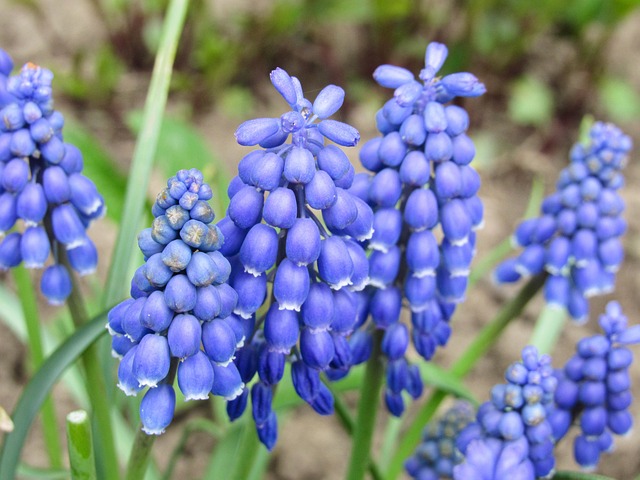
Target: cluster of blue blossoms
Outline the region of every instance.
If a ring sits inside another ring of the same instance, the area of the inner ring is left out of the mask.
[[[427,46],[424,67],[417,81],[411,72],[401,67],[382,64],[374,73],[374,79],[384,87],[396,89],[393,97],[376,114],[377,128],[382,135],[367,142],[360,152],[361,164],[371,172],[357,175],[351,190],[374,209],[374,234],[368,241],[370,286],[366,291],[366,306],[375,328],[384,330],[383,351],[388,360],[385,399],[388,410],[399,417],[404,411],[403,389],[415,398],[421,394],[422,387],[416,365],[409,365],[405,355],[410,339],[407,327],[399,321],[403,298],[407,299],[411,312],[411,338],[418,353],[426,360],[431,359],[437,347],[445,345],[451,332],[448,322],[457,304],[464,299],[470,267],[475,251],[475,230],[482,225],[483,205],[477,194],[480,186],[480,177],[470,164],[475,154],[474,144],[467,134],[469,116],[462,107],[447,103],[458,97],[476,97],[485,93],[485,86],[471,73],[456,73],[440,77],[436,76],[447,56],[447,46],[434,42]]]
[[[61,113],[53,109],[51,82],[54,75],[47,69],[28,63],[15,76],[9,76],[13,66],[12,60],[4,51],[0,52],[0,272],[22,264],[27,268],[45,268],[41,279],[40,290],[51,304],[62,304],[72,291],[72,281],[65,262],[81,275],[92,273],[97,266],[97,250],[85,231],[90,223],[104,214],[105,208],[103,200],[92,181],[82,174],[83,160],[81,152],[74,146],[63,141],[62,131],[64,120]],[[54,263],[44,267],[51,255]]]
[[[601,453],[613,450],[613,434],[624,435],[632,428],[632,417],[629,411],[632,399],[629,371],[634,356],[627,346],[640,343],[640,325],[629,327],[618,303],[613,301],[607,305],[605,314],[600,317],[600,325],[605,333],[585,338],[578,342],[575,355],[559,370],[553,370],[548,355],[539,355],[534,347],[526,346],[522,353],[522,361],[514,363],[506,370],[505,377],[508,383],[495,385],[491,392],[491,400],[479,406],[475,422],[470,419],[469,404],[457,404],[438,422],[426,428],[423,441],[404,466],[413,479],[426,480],[439,478],[496,480],[507,478],[531,480],[553,476],[555,462],[554,451],[556,444],[564,438],[572,425],[579,425],[580,433],[574,440],[574,458],[586,470],[596,469]]]
[[[581,433],[574,440],[574,456],[578,464],[587,469],[593,469],[597,466],[601,453],[613,450],[613,434],[624,435],[631,430],[633,419],[628,409],[632,402],[631,383],[628,371],[634,356],[627,346],[640,343],[640,324],[627,328],[627,320],[617,302],[610,302],[606,307],[605,314],[601,315],[599,322],[604,334],[584,338],[577,343],[576,353],[556,375],[559,381],[555,394],[555,407],[550,411],[549,416],[556,442],[563,438],[573,423],[579,423]]]
[[[213,223],[215,213],[207,201],[212,198],[212,191],[197,169],[180,171],[168,180],[166,188],[158,194],[152,210],[154,217],[153,226],[144,230],[138,235],[138,243],[146,262],[138,268],[131,283],[131,296],[109,311],[107,327],[111,334],[113,355],[121,359],[118,371],[119,387],[128,395],[135,395],[148,386],[140,406],[140,417],[146,434],[161,434],[172,420],[176,401],[173,383],[177,371],[177,383],[186,400],[207,399],[210,393],[232,400],[243,392],[244,384],[233,360],[237,349],[241,347],[250,334],[250,325],[232,313],[238,302],[238,295],[227,283],[231,270],[230,262],[218,251],[225,238]]]
[[[541,216],[523,221],[517,228],[514,235],[514,243],[524,248],[517,257],[506,260],[496,269],[495,277],[498,282],[515,282],[524,276],[535,275],[545,271],[548,275],[545,286],[545,297],[548,303],[566,308],[573,319],[583,321],[587,319],[589,311],[588,297],[604,294],[613,290],[617,271],[623,258],[624,252],[620,237],[626,230],[627,225],[621,214],[624,209],[624,203],[618,192],[625,182],[621,172],[627,161],[627,156],[632,146],[632,140],[614,125],[598,122],[590,130],[588,144],[576,144],[570,153],[570,165],[561,172],[557,185],[557,191],[545,199],[541,207]]]
[[[277,419],[272,407],[274,389],[283,377],[286,361],[290,359],[292,380],[298,395],[320,414],[333,413],[333,396],[319,378],[322,371],[331,379],[345,376],[352,364],[366,360],[370,348],[361,341],[349,341],[350,334],[360,325],[357,292],[367,286],[369,269],[365,251],[359,243],[371,237],[374,215],[366,203],[350,192],[355,172],[346,155],[338,146],[353,146],[359,141],[359,132],[347,124],[329,119],[342,105],[345,91],[332,84],[321,90],[313,103],[305,98],[299,80],[279,68],[270,73],[272,83],[291,109],[277,118],[262,118],[244,122],[235,133],[240,145],[263,147],[246,154],[238,165],[238,176],[233,179],[228,190],[230,200],[227,215],[217,224],[226,239],[220,250],[231,262],[230,284],[239,294],[234,313],[251,325],[251,335],[234,360],[245,384],[250,382],[257,373],[258,379],[251,388],[252,412],[260,441],[271,450],[277,439]],[[227,405],[229,416],[233,419],[241,415],[246,408],[249,392],[245,392]],[[268,299],[268,281],[273,285]],[[335,143],[325,145],[325,138]]]

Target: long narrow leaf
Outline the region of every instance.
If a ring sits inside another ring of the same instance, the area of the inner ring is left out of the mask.
[[[14,478],[24,443],[32,423],[47,395],[55,383],[66,369],[77,360],[82,353],[105,332],[106,311],[79,329],[60,346],[42,365],[25,388],[12,415],[15,427],[13,431],[6,436],[0,455],[0,478],[5,479]]]

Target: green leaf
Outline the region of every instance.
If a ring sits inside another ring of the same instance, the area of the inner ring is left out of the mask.
[[[541,126],[550,120],[553,114],[553,95],[549,87],[539,80],[531,76],[523,76],[514,82],[512,86],[508,107],[510,116],[513,121],[524,125]]]
[[[90,420],[86,410],[76,410],[67,415],[66,420],[69,460],[71,468],[72,478],[75,480],[92,480],[96,478],[96,470]]]
[[[55,383],[65,370],[76,361],[85,350],[102,335],[106,333],[104,326],[108,317],[106,311],[79,329],[71,336],[44,362],[24,389],[13,413],[14,431],[6,435],[0,454],[0,478],[6,479],[14,478],[23,446],[30,428],[46,397]]]
[[[70,474],[69,470],[63,469],[43,469],[29,466],[21,463],[17,469],[18,477],[39,480],[67,480],[70,478]]]
[[[630,84],[624,80],[613,77],[605,77],[600,83],[598,87],[598,92],[600,101],[607,114],[611,116],[614,121],[621,122],[630,121],[640,116],[640,96]]]
[[[99,192],[103,195],[107,209],[106,216],[118,223],[123,215],[124,196],[126,188],[126,177],[119,169],[111,156],[95,137],[77,123],[67,120],[65,127],[65,140],[79,148],[84,158],[84,165],[83,174],[94,182]]]

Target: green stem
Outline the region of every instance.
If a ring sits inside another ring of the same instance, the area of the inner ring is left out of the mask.
[[[539,316],[536,323],[531,337],[529,343],[537,348],[539,352],[548,354],[552,351],[558,340],[567,319],[566,311],[564,307],[556,305],[546,304]]]
[[[97,478],[90,422],[86,411],[82,410],[77,410],[68,414],[66,423],[67,429],[68,449],[72,480],[93,480]]]
[[[141,130],[138,136],[133,156],[124,204],[125,215],[122,220],[113,256],[113,262],[110,269],[103,301],[104,306],[112,305],[122,298],[129,266],[143,212],[145,197],[160,133],[163,115],[167,100],[174,59],[188,8],[189,0],[172,0],[169,4],[164,22],[162,34],[144,107]]]
[[[360,392],[357,417],[355,424],[350,462],[347,475],[348,480],[362,480],[370,464],[369,459],[379,401],[380,392],[383,380],[384,367],[380,350],[382,331],[378,330],[374,334],[374,344],[371,356],[367,363],[365,375]]]
[[[21,265],[12,270],[17,287],[19,297],[23,311],[27,331],[30,356],[33,370],[37,370],[43,362],[44,358],[37,301],[28,271]],[[51,467],[57,469],[62,468],[62,450],[57,428],[56,414],[52,397],[48,395],[42,406],[42,425],[45,444]]]
[[[520,291],[517,296],[504,306],[492,321],[481,330],[460,358],[455,363],[449,371],[458,378],[464,377],[500,336],[509,323],[520,314],[527,304],[543,286],[545,279],[545,275],[539,275],[532,278]],[[420,441],[422,430],[436,412],[440,404],[447,396],[446,392],[436,389],[414,419],[404,435],[386,473],[385,478],[390,479],[395,479],[403,468],[404,460],[410,456]]]
[[[119,464],[111,422],[111,407],[107,393],[105,380],[98,356],[98,346],[96,342],[83,353],[81,359],[85,372],[85,384],[91,405],[96,428],[97,458],[97,466],[102,478],[113,480],[119,480]],[[75,327],[79,328],[88,322],[89,318],[77,278],[72,269],[69,268],[73,284],[72,291],[67,301],[68,307]],[[69,267],[67,258],[63,258],[63,262]]]
[[[566,471],[556,471],[552,478],[554,480],[616,480],[610,477],[602,475],[578,472]]]
[[[141,426],[139,426],[135,437],[125,477],[126,480],[140,480],[144,478],[149,461],[151,451],[157,436],[155,435],[148,435],[142,430]]]

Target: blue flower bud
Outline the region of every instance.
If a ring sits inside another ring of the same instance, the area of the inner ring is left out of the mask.
[[[409,269],[414,277],[421,277],[427,275],[434,275],[440,261],[440,253],[438,249],[438,243],[432,231],[430,230],[423,230],[419,232],[414,232],[409,236],[405,258]]]
[[[194,355],[185,358],[178,364],[177,375],[178,385],[185,398],[185,401],[194,400],[206,400],[213,386],[214,376],[214,372],[211,363],[207,357],[202,351],[198,350]]]
[[[192,249],[180,239],[170,241],[163,250],[160,256],[164,265],[169,268],[173,272],[180,272],[186,269],[192,258]]]
[[[244,389],[241,395],[232,400],[227,401],[226,409],[229,420],[233,422],[237,419],[240,418],[246,409],[248,397],[248,393],[247,389]]]
[[[376,205],[383,208],[394,208],[400,198],[402,191],[402,185],[397,170],[389,168],[385,168],[379,172],[374,176],[369,188],[369,199]]]
[[[616,272],[623,259],[624,255],[624,248],[619,238],[610,238],[601,242],[600,242],[597,248],[598,250],[598,258],[605,270]]]
[[[607,418],[607,427],[614,433],[620,435],[624,435],[628,433],[631,429],[633,425],[633,418],[628,410],[622,410],[618,411],[609,412]]]
[[[348,147],[355,146],[358,142],[360,138],[359,132],[353,127],[345,123],[334,120],[322,120],[318,125],[318,131],[325,137],[339,145]]]
[[[213,283],[221,283],[220,280],[222,272],[220,272],[218,267],[212,258],[208,254],[201,252],[195,252],[191,257],[191,259],[186,269],[187,276],[192,284],[198,287],[204,287],[212,284]]]
[[[178,232],[172,228],[170,224],[166,215],[160,215],[153,220],[151,234],[153,240],[163,245],[167,245],[170,242],[178,237]],[[61,205],[59,208],[65,205]]]
[[[300,311],[300,307],[305,301],[308,295],[310,287],[310,280],[308,270],[306,266],[300,266],[285,257],[278,266],[275,276],[273,287],[273,294],[281,309]]]
[[[331,206],[322,211],[323,218],[328,227],[332,230],[343,230],[354,222],[358,216],[358,208],[353,196],[348,192],[341,188],[336,188],[336,202]]]
[[[23,219],[27,225],[36,225],[42,221],[47,211],[47,203],[42,186],[38,183],[29,182],[17,196],[16,205],[16,213],[18,217]]]
[[[451,303],[458,303],[464,300],[468,281],[468,277],[464,276],[453,276],[446,270],[442,268],[438,268],[436,275],[437,288],[440,298],[445,301]]]
[[[166,285],[164,294],[167,305],[174,311],[178,313],[183,313],[191,310],[196,306],[197,296],[196,287],[190,282],[187,276],[183,274],[179,274],[172,277]]]
[[[444,162],[436,166],[434,182],[435,192],[439,199],[446,200],[459,196],[461,191],[462,181],[460,168],[454,162]]]
[[[600,453],[600,449],[596,440],[580,434],[574,441],[574,456],[577,462],[585,469],[594,469],[599,461]]]
[[[96,246],[91,239],[87,238],[84,244],[67,251],[67,257],[72,268],[81,276],[88,275],[94,273],[97,267],[98,259],[98,254]]]
[[[334,399],[332,394],[328,388],[323,384],[321,383],[317,394],[313,400],[308,404],[313,408],[315,412],[321,415],[330,415],[334,413]]]
[[[236,366],[233,362],[231,362],[224,366],[214,363],[212,365],[214,372],[214,380],[211,392],[214,395],[222,396],[225,400],[229,401],[234,399],[241,395],[245,386],[241,379],[240,374]]]
[[[341,149],[334,145],[327,145],[318,152],[317,159],[318,167],[329,175],[331,179],[335,180],[340,178],[347,173],[351,165],[347,156]]]
[[[0,240],[0,271],[18,266],[22,262],[21,248],[20,248],[22,236],[19,232],[12,232],[5,237],[4,239]]]
[[[279,123],[278,119],[272,118],[259,118],[243,122],[237,129],[235,133],[236,141],[243,146],[251,146],[259,144],[277,132],[279,128]]]
[[[230,202],[228,210],[228,215],[239,228],[248,229],[261,221],[262,211],[264,201],[264,197],[263,193],[259,192],[253,187],[249,186],[245,186],[234,195]]]
[[[239,253],[239,258],[244,266],[244,270],[249,273],[256,276],[260,275],[268,270],[275,264],[278,248],[278,235],[273,227],[259,223],[251,228],[245,238]]]
[[[272,450],[276,443],[278,430],[277,427],[277,418],[275,412],[271,412],[267,420],[264,424],[258,425],[256,427],[258,437],[262,444],[270,451]]]
[[[165,210],[164,215],[166,216],[168,224],[175,230],[180,230],[184,225],[190,218],[189,210],[188,211],[180,205],[173,205]]]
[[[238,294],[228,283],[224,283],[215,287],[219,295],[220,299],[220,311],[218,315],[219,318],[225,318],[231,314],[236,307],[238,300]]]
[[[403,357],[407,349],[409,343],[409,339],[407,327],[401,323],[393,323],[385,331],[382,343],[382,352],[391,360],[397,360]]]
[[[421,187],[425,185],[430,180],[430,164],[423,152],[419,150],[411,150],[405,157],[399,169],[399,176],[402,183],[412,186]]]
[[[291,310],[286,310],[279,308],[278,303],[273,303],[266,314],[264,325],[264,335],[272,351],[288,354],[290,350],[297,342],[299,331],[297,313]]]
[[[407,145],[399,132],[391,132],[382,139],[377,152],[379,160],[385,165],[391,167],[396,167],[401,164],[407,152]],[[416,116],[410,116],[404,121],[403,126],[414,117],[420,118]],[[425,136],[423,127],[423,137]]]
[[[221,308],[221,300],[217,287],[210,285],[205,287],[197,289],[197,296],[196,303],[193,309],[193,314],[199,319],[203,321],[209,321],[214,319],[220,314]]]
[[[394,97],[398,104],[402,106],[412,106],[419,99],[421,95],[423,90],[422,85],[416,81],[412,81],[399,86],[394,92]]]
[[[164,299],[164,293],[158,290],[153,292],[148,296],[141,309],[140,314],[139,321],[142,326],[158,333],[164,332],[169,326],[174,317],[174,313],[167,305]]]
[[[136,345],[123,335],[116,334],[112,336],[111,349],[111,353],[112,357],[121,359],[127,353]],[[136,387],[137,385],[137,381],[135,381]]]
[[[456,136],[452,139],[452,160],[459,165],[467,165],[473,160],[476,152],[474,142],[465,134],[463,133]]]
[[[36,151],[36,145],[30,134],[29,129],[21,129],[14,132],[11,137],[10,148],[12,154],[17,157],[29,157]]]
[[[405,407],[403,398],[401,393],[396,393],[386,388],[385,393],[385,404],[389,413],[397,417],[401,417],[404,411]]]
[[[270,75],[271,82],[278,92],[292,108],[296,105],[297,101],[296,89],[295,88],[292,79],[284,69],[278,67],[271,72]]]
[[[70,190],[70,201],[83,215],[90,216],[97,212],[103,204],[103,199],[96,189],[95,185],[90,179],[83,175],[78,173],[74,173],[68,177],[68,179]]]
[[[400,291],[397,287],[390,286],[382,290],[376,290],[371,299],[371,302],[369,307],[371,316],[376,326],[382,328],[386,328],[398,321],[400,314],[402,299],[402,295]]]
[[[369,243],[369,248],[384,252],[397,243],[400,237],[402,226],[402,216],[399,210],[392,208],[386,208],[375,210],[373,222],[373,233]]]
[[[230,284],[237,293],[237,304],[233,311],[244,318],[248,318],[259,309],[265,299],[267,288],[266,281],[267,283],[266,275],[255,276],[249,273],[242,271],[238,271],[233,277]]]
[[[133,372],[141,386],[145,386],[154,387],[168,375],[170,363],[170,351],[166,337],[154,334],[146,334],[140,341],[133,362]]]
[[[28,182],[29,178],[29,167],[25,161],[21,158],[14,158],[5,164],[5,167],[3,171],[2,182],[2,186],[6,191],[14,193],[20,192]]]
[[[314,369],[323,370],[327,368],[334,356],[335,350],[334,343],[330,333],[325,330],[313,330],[309,328],[303,328],[300,335],[300,347],[302,358],[306,365]]]
[[[165,246],[157,242],[152,238],[152,228],[147,228],[140,231],[137,237],[138,245],[143,254],[147,259],[153,255],[162,252]]]
[[[291,228],[296,218],[297,210],[296,198],[294,193],[290,188],[280,187],[272,191],[266,199],[264,206],[263,215],[266,222],[271,226],[286,229]]]
[[[359,157],[362,165],[368,170],[372,172],[377,172],[384,168],[384,166],[378,154],[379,148],[382,141],[383,137],[376,137],[366,142],[360,150]],[[392,127],[389,132],[393,131]]]
[[[452,199],[444,204],[440,209],[440,220],[444,236],[452,243],[464,243],[469,235],[471,228],[471,224],[469,216],[461,200],[457,199]]]
[[[267,153],[262,150],[254,150],[243,157],[238,164],[238,175],[231,182],[228,188],[228,195],[230,199],[236,194],[239,189],[246,185],[255,186],[253,178],[253,173],[256,166],[260,164]]]
[[[301,311],[301,318],[305,325],[313,329],[327,329],[331,323],[334,315],[334,297],[330,289],[326,284],[319,282],[313,282],[310,286],[306,301],[302,304]]]
[[[261,189],[270,191],[275,189],[279,186],[283,173],[285,163],[281,156],[271,152],[267,152],[253,167],[250,174],[251,184]]]
[[[525,276],[534,275],[541,272],[544,266],[545,260],[545,248],[539,244],[531,244],[524,249],[517,258],[516,269],[520,275]]]
[[[134,396],[143,389],[133,372],[133,363],[135,355],[137,351],[138,345],[133,345],[127,353],[122,358],[118,367],[118,382],[117,386],[128,396]]]
[[[71,293],[72,287],[71,279],[67,270],[63,265],[56,264],[48,267],[44,270],[41,280],[40,287],[41,291],[50,304],[55,305],[61,305]],[[7,242],[12,233],[4,239],[3,244]],[[17,244],[14,249],[18,250]],[[0,260],[0,265],[3,263]]]
[[[0,196],[0,232],[3,233],[11,229],[14,225],[17,219],[16,208],[16,197],[7,191]]]
[[[143,271],[146,278],[152,286],[159,288],[165,286],[172,277],[173,273],[169,267],[162,261],[162,254],[155,254],[148,258]]]
[[[48,237],[45,230],[42,226],[33,226],[26,229],[22,235],[20,242],[20,254],[24,263],[25,268],[42,268],[50,253],[50,246]]]
[[[373,251],[369,257],[369,270],[370,284],[380,288],[384,288],[388,285],[392,284],[399,272],[401,255],[400,249],[395,245],[385,252],[377,251]]]
[[[195,316],[188,314],[181,314],[175,316],[172,321],[167,333],[167,339],[170,351],[172,356],[182,359],[194,355],[199,349],[202,336],[202,328],[200,322]]]
[[[354,270],[351,276],[351,280],[352,284],[350,288],[354,291],[362,291],[369,283],[369,263],[364,249],[359,244],[352,240],[346,239],[345,244],[347,247],[349,255],[353,263]]]
[[[194,205],[189,212],[189,214],[192,219],[200,221],[206,224],[211,223],[215,218],[215,214],[212,208],[207,201],[203,200],[197,200]]]
[[[453,146],[451,138],[444,132],[439,132],[437,133],[432,133],[428,134],[425,144],[424,151],[427,159],[437,163],[444,162],[452,158],[453,154]]]
[[[362,330],[356,330],[353,335],[349,339],[349,343],[352,354],[352,363],[355,365],[363,363],[367,361],[371,354],[373,346],[372,342],[372,338],[370,334]]]
[[[272,412],[272,402],[273,394],[271,386],[269,386],[261,382],[257,382],[251,389],[252,411],[253,417],[256,425],[262,425],[267,422],[269,417]]]
[[[469,123],[469,117],[467,112],[463,108],[456,105],[449,105],[444,108],[447,124],[446,132],[452,137],[455,137],[463,133],[468,129]]]
[[[436,198],[432,191],[424,188],[419,188],[410,193],[404,210],[404,219],[411,229],[415,231],[419,231],[432,228],[437,224],[438,218],[438,206]],[[448,202],[447,205],[452,202]],[[461,204],[460,208],[463,208]]]
[[[501,436],[507,440],[516,440],[522,437],[525,427],[519,412],[515,411],[508,411],[501,416],[498,428]]]
[[[432,133],[439,133],[445,131],[447,128],[447,120],[444,108],[442,104],[434,101],[430,101],[425,105],[424,112],[424,121],[427,132]]]
[[[382,65],[377,67],[373,74],[374,80],[383,87],[395,89],[406,83],[414,81],[415,77],[409,70],[401,67],[390,65]]]
[[[321,241],[321,251],[317,261],[319,274],[322,279],[327,282],[332,289],[338,289],[351,284],[351,277],[354,271],[354,267],[347,248],[343,240],[337,237],[329,237]]]
[[[272,350],[269,348],[263,348],[260,353],[258,361],[258,374],[261,380],[269,385],[276,385],[282,378],[284,373],[285,357],[286,354],[281,352]]]
[[[486,87],[473,74],[464,72],[447,75],[441,79],[440,83],[441,85],[449,95],[454,97],[458,96],[465,97],[476,97],[486,93]]]
[[[180,231],[180,236],[187,245],[205,252],[211,252],[219,249],[224,242],[224,238],[221,232],[216,225],[207,225],[199,221],[191,219],[186,222]]]
[[[143,426],[142,429],[147,435],[158,435],[162,434],[171,422],[173,418],[176,403],[175,394],[172,386],[167,384],[163,384],[155,388],[149,389],[145,394],[140,405],[140,418]]]
[[[227,216],[225,216],[219,221],[217,225],[224,239],[224,241],[220,247],[220,253],[227,257],[231,257],[237,254],[243,242],[247,232],[247,230],[236,226],[234,222]]]
[[[309,403],[316,397],[319,391],[321,382],[320,381],[318,370],[308,367],[303,361],[293,361],[291,371],[292,381],[297,394],[305,401]]]
[[[40,152],[42,156],[45,160],[51,164],[59,164],[65,156],[65,145],[57,136],[53,136],[45,143],[41,143],[39,146]]]
[[[329,117],[338,111],[343,104],[345,93],[343,89],[334,85],[328,85],[321,90],[314,102],[312,108],[312,112],[320,118],[324,119]]]
[[[431,275],[427,275],[422,277],[408,276],[406,279],[404,287],[404,293],[408,300],[412,310],[417,311],[425,307],[435,296],[436,284],[436,277]]]
[[[323,210],[333,206],[336,202],[338,198],[336,185],[330,175],[324,171],[321,170],[316,172],[313,178],[305,187],[305,201],[313,208]]]
[[[232,360],[236,349],[236,335],[234,331],[228,323],[219,319],[215,319],[204,323],[202,329],[202,341],[205,351],[211,360],[216,363],[224,366]]]
[[[309,183],[313,178],[316,172],[315,165],[315,160],[312,153],[308,149],[298,146],[294,146],[288,153],[284,163],[284,177],[290,182],[296,184],[298,183],[305,184]]]

